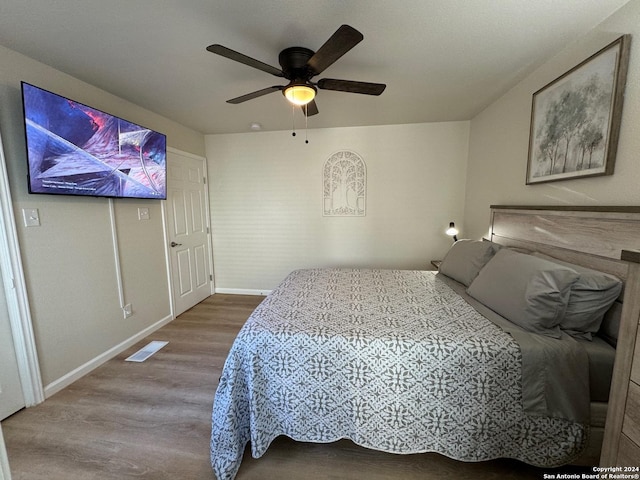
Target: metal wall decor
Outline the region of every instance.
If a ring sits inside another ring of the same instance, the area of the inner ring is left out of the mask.
[[[323,216],[365,216],[366,207],[366,166],[364,161],[357,153],[347,150],[342,150],[331,155],[324,164],[323,177]]]

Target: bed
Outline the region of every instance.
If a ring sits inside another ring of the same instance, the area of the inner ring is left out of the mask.
[[[630,222],[627,213],[526,207],[492,207],[490,235],[483,241],[457,241],[442,262],[440,272],[363,269],[297,269],[266,297],[246,322],[229,352],[215,397],[212,416],[211,463],[218,480],[234,479],[249,441],[253,457],[260,458],[279,434],[304,442],[332,442],[345,437],[366,448],[401,454],[436,452],[460,461],[479,461],[497,458],[514,458],[533,465],[553,467],[569,463],[596,464],[604,426],[626,268],[606,233]]]

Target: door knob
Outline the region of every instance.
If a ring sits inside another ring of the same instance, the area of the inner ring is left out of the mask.
[[[177,243],[174,241],[172,241],[170,245],[172,247],[180,246],[182,245],[181,243]]]

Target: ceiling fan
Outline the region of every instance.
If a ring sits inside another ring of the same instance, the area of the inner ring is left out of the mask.
[[[342,25],[334,33],[316,52],[304,47],[290,47],[281,51],[278,58],[281,69],[272,66],[218,44],[214,44],[207,47],[208,51],[263,71],[278,77],[282,77],[290,81],[287,85],[277,85],[269,87],[228,100],[227,103],[238,104],[280,90],[291,103],[301,106],[305,115],[310,116],[318,113],[318,108],[314,99],[318,89],[330,90],[379,96],[387,88],[385,84],[327,78],[323,78],[313,83],[312,78],[321,73],[356,45],[363,40],[363,36],[359,31],[348,25]]]

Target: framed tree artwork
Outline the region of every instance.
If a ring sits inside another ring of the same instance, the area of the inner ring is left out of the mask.
[[[612,175],[614,168],[629,58],[631,35],[624,35],[533,94],[526,183],[531,184],[601,175]]]

